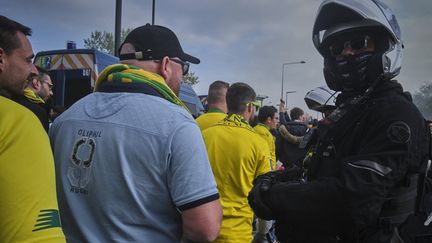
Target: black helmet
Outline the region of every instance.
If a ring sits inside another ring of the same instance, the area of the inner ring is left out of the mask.
[[[331,59],[328,47],[334,39],[341,35],[356,32],[365,32],[374,34],[380,38],[377,39],[383,39],[382,47],[377,56],[373,57],[374,61],[373,63],[375,73],[383,74],[385,78],[390,79],[399,74],[401,67],[403,43],[402,45],[400,28],[392,11],[389,7],[378,0],[324,0],[318,10],[317,15],[313,29],[313,43],[317,49],[324,58],[325,64],[324,72],[328,86],[332,89],[338,91],[342,90],[343,85],[331,75]]]

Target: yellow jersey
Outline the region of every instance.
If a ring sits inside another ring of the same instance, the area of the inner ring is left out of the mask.
[[[66,242],[61,228],[56,193],[54,163],[48,137],[40,122],[32,112],[24,107],[8,99],[0,96],[0,222],[0,242]]]
[[[196,118],[196,121],[199,126],[201,131],[202,131],[216,124],[224,119],[227,115],[227,114],[222,111],[218,109],[208,109],[210,110],[206,113]]]
[[[215,242],[252,242],[252,230],[253,212],[248,203],[247,197],[253,185],[253,180],[259,175],[266,173],[270,171],[270,153],[267,144],[240,115],[229,115],[221,122],[203,131],[203,135],[208,153],[209,158],[218,189],[223,210],[223,218],[220,233]]]
[[[274,137],[269,130],[269,128],[263,124],[259,123],[253,129],[266,141],[268,145],[270,150],[271,160],[271,170],[275,170],[276,168],[276,156],[275,139]]]

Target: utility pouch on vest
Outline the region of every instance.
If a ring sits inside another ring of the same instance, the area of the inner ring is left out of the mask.
[[[317,132],[316,134],[317,128],[311,128],[309,129],[308,129],[301,142],[299,145],[299,146],[300,149],[304,149],[309,148],[312,144],[316,144],[317,140]]]
[[[418,174],[412,174],[405,179],[402,186],[401,184],[398,188],[393,189],[387,199],[383,206],[382,210],[378,218],[378,222],[377,223],[379,227],[390,228],[403,223],[408,217],[410,215],[414,213],[416,205],[417,193],[417,188],[419,176]]]
[[[418,211],[427,215],[426,219],[423,226],[429,226],[432,222],[432,132],[431,127],[427,123],[428,129],[428,140],[429,144],[428,148],[429,150],[428,161],[424,170],[424,174],[422,174],[422,181],[419,185],[419,191],[420,195],[418,203]]]
[[[410,215],[406,222],[405,222],[399,227],[399,231],[405,243],[428,243],[432,242],[432,194],[431,155],[431,135],[429,125],[426,130],[428,131],[426,144],[429,145],[429,151],[428,160],[425,160],[421,166],[419,174],[418,191],[418,195],[416,205],[416,209],[414,214]]]

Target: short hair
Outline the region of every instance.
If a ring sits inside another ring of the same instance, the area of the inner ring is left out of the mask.
[[[42,81],[44,76],[50,76],[49,72],[45,69],[38,66],[36,66],[36,67],[38,71],[38,79],[40,82],[44,82]]]
[[[214,81],[209,87],[207,99],[207,103],[210,104],[225,102],[226,95],[226,91],[223,91],[229,88],[229,84],[228,83],[223,81],[217,80],[218,81]]]
[[[290,112],[290,116],[292,120],[298,120],[304,113],[304,112],[301,108],[295,107],[291,109]]]
[[[264,106],[259,109],[258,118],[258,122],[263,123],[265,123],[268,117],[272,118],[273,119],[275,115],[278,111],[274,106]]]
[[[45,69],[39,66],[36,66],[36,70],[37,68],[38,72],[40,75],[44,74],[49,75],[49,72]]]
[[[240,114],[244,112],[245,112],[248,103],[254,101],[256,97],[256,94],[252,87],[245,83],[239,82],[233,84],[228,88],[226,96],[226,100],[228,109],[228,113],[233,114]]]
[[[16,35],[18,31],[23,33],[25,35],[30,36],[31,34],[31,30],[30,28],[10,19],[2,15],[0,15],[0,47],[4,50],[6,54],[9,54],[14,50],[20,47],[21,45],[19,39]]]

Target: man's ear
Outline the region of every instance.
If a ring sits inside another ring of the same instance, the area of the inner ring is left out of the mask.
[[[40,89],[42,85],[40,81],[38,79],[34,78],[33,79],[32,77],[31,82],[32,87],[38,90]]]
[[[267,117],[265,124],[270,124],[272,121],[272,117]]]
[[[6,54],[3,48],[0,48],[0,71],[4,70],[3,69],[3,67],[5,63],[5,56]]]
[[[165,56],[167,57],[162,58],[161,62],[160,60],[159,72],[164,79],[167,80],[171,75],[172,70],[171,69],[168,65],[169,61],[169,57]]]
[[[248,106],[246,108],[248,113],[252,113],[253,112],[253,108],[252,105],[249,104],[245,106]]]

